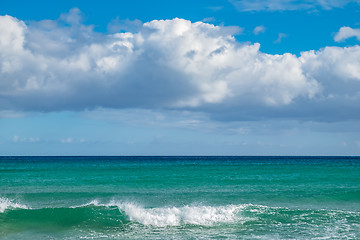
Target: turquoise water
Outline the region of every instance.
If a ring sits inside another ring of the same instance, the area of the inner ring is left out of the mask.
[[[0,157],[0,239],[195,239],[360,239],[360,157]]]

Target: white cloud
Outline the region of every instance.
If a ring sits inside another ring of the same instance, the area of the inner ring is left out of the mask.
[[[24,36],[24,32],[26,28],[26,25],[21,21],[17,19],[7,15],[5,16],[1,16],[0,21],[1,36],[0,40],[0,44],[2,52],[5,51],[19,51],[23,50]]]
[[[273,56],[261,53],[259,49],[259,44],[238,46],[233,35],[241,29],[234,27],[220,27],[200,22],[192,23],[186,20],[180,19],[153,21],[144,24],[139,33],[121,33],[99,37],[90,35],[84,41],[84,35],[90,34],[88,28],[83,27],[83,32],[77,33],[78,38],[69,38],[73,29],[53,29],[54,34],[43,31],[41,27],[36,28],[36,36],[41,36],[41,48],[35,45],[38,41],[32,34],[30,26],[28,30],[22,22],[10,17],[2,17],[3,21],[11,22],[14,27],[4,29],[13,32],[12,36],[18,44],[16,48],[2,55],[1,82],[4,87],[2,94],[7,96],[8,106],[13,105],[24,108],[47,108],[51,110],[73,108],[89,108],[99,106],[114,107],[194,107],[209,103],[219,103],[228,98],[238,98],[247,95],[244,100],[254,101],[267,105],[279,105],[291,103],[292,99],[300,95],[311,96],[314,89],[308,90],[309,87],[316,87],[312,81],[308,82],[306,78],[302,75],[295,56],[288,54],[281,56]],[[292,78],[285,78],[287,70],[296,73]],[[27,48],[24,47],[24,35],[36,43],[27,41]],[[8,47],[7,33],[2,47]],[[10,58],[15,64],[5,64]],[[264,93],[263,88],[275,89]],[[280,77],[278,73],[280,69],[285,72]],[[274,90],[283,88],[284,92]],[[290,65],[284,70],[283,65]],[[56,50],[61,48],[61,53]],[[58,38],[59,32],[62,37]]]
[[[278,37],[274,42],[275,43],[280,43],[281,42],[283,38],[287,37],[287,34],[281,33],[280,34],[279,32]]]
[[[132,32],[136,32],[140,30],[143,24],[140,20],[137,19],[133,20],[128,19],[122,20],[118,17],[114,19],[108,24],[107,28],[110,33],[117,33],[123,31]]]
[[[61,143],[72,143],[73,141],[73,139],[69,137],[65,139],[63,139],[62,138]]]
[[[18,142],[19,141],[19,137],[18,136],[14,136],[13,138],[13,142]]]
[[[331,93],[333,95],[345,95],[355,97],[360,97],[356,94],[360,91],[359,85],[355,85],[354,87],[349,87],[349,84],[356,83],[356,84],[360,83],[360,46],[354,46],[352,47],[347,47],[343,48],[339,47],[327,47],[319,51],[313,51],[303,52],[300,58],[304,71],[310,76],[321,82],[325,92]]]
[[[340,42],[345,40],[349,38],[356,37],[360,42],[360,29],[355,29],[348,27],[341,27],[339,31],[334,37],[334,39],[336,42]]]
[[[13,137],[13,142],[18,143],[16,142],[21,142],[30,143],[39,142],[40,140],[39,138],[35,137],[27,137],[29,138],[25,137],[21,138],[20,137],[16,135],[14,136]]]
[[[39,138],[35,138],[31,137],[27,139],[29,140],[27,141],[32,142],[37,142],[41,140]]]
[[[211,23],[216,22],[216,18],[212,17],[206,17],[208,18],[204,18],[202,21],[202,22]]]
[[[261,26],[256,26],[253,31],[253,32],[255,35],[259,35],[260,33],[264,33],[266,29],[264,26],[260,25]]]
[[[274,11],[297,10],[307,10],[320,8],[329,10],[329,9],[342,7],[350,3],[350,2],[354,2],[359,3],[359,0],[309,0],[305,1],[293,0],[228,0],[240,11]]]
[[[82,26],[79,11],[70,11],[69,15],[62,15],[61,19],[36,22],[26,25],[18,19],[8,16],[0,16],[0,111],[49,111],[93,109],[98,107],[109,108],[173,109],[209,112],[214,118],[220,118],[227,112],[226,118],[241,118],[253,115],[287,115],[296,109],[310,109],[309,114],[325,105],[332,95],[341,102],[350,105],[359,98],[359,81],[352,81],[360,79],[359,67],[360,51],[358,46],[347,48],[327,48],[317,51],[303,52],[301,58],[289,53],[274,55],[262,53],[258,43],[250,44],[237,42],[233,35],[242,30],[237,27],[223,27],[201,22],[193,23],[184,19],[156,20],[142,24],[136,32],[126,32],[103,35],[95,32],[91,26]]]

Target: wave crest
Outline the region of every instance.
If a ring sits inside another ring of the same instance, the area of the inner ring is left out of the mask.
[[[145,225],[166,226],[174,226],[184,224],[207,225],[212,225],[215,223],[225,223],[233,222],[236,220],[239,207],[235,206],[212,207],[210,206],[189,206],[179,207],[161,208],[145,209],[141,207],[137,206],[133,204],[125,204],[119,207],[120,210],[124,210],[126,214],[130,217],[130,220],[134,220],[140,223]]]
[[[133,203],[127,203],[111,201],[107,204],[102,204],[95,200],[87,204],[82,205],[78,207],[90,206],[91,205],[109,207],[117,207],[119,211],[124,212],[129,219],[144,225],[149,225],[162,227],[167,226],[176,226],[186,224],[201,225],[210,226],[219,223],[229,223],[241,220],[237,213],[245,207],[242,205],[231,205],[214,207],[212,206],[195,206],[169,207],[145,208]]]
[[[1,197],[0,200],[0,213],[4,213],[6,209],[14,209],[18,208],[23,209],[27,209],[29,208],[25,205],[21,204],[18,203],[3,197]]]

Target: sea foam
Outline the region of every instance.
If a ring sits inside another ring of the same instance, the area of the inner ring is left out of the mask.
[[[223,206],[219,207],[205,206],[186,206],[180,207],[158,208],[146,209],[142,207],[131,204],[125,204],[119,206],[119,210],[124,210],[131,220],[134,220],[140,223],[145,225],[166,226],[174,226],[183,224],[206,225],[212,225],[216,223],[227,223],[236,221],[237,215],[239,208],[238,206]]]
[[[149,225],[161,227],[170,226],[176,226],[185,224],[202,225],[209,226],[220,223],[229,223],[241,220],[240,216],[238,215],[239,211],[245,207],[244,205],[209,206],[187,206],[189,205],[178,207],[166,207],[146,208],[134,203],[111,201],[107,204],[102,204],[95,200],[78,207],[81,207],[93,205],[98,206],[113,207],[117,207],[119,211],[124,212],[131,221],[134,221],[144,225]]]
[[[29,208],[25,205],[21,204],[18,203],[3,197],[1,197],[0,200],[0,213],[4,213],[6,209],[14,209],[18,208],[23,209],[27,209]]]

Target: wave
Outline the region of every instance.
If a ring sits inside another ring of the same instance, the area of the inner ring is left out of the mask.
[[[241,220],[240,216],[238,215],[239,211],[247,205],[230,205],[213,207],[215,206],[191,206],[187,205],[180,207],[165,207],[145,208],[137,204],[133,203],[115,201],[111,201],[107,204],[103,204],[96,200],[95,200],[83,205],[73,207],[73,208],[82,207],[93,206],[112,207],[116,207],[129,218],[130,221],[134,221],[144,225],[149,225],[161,227],[168,226],[177,226],[186,224],[210,226],[216,223],[229,223]]]
[[[133,202],[113,201],[103,202],[99,200],[94,200],[82,205],[57,207],[34,208],[6,198],[0,198],[0,238],[4,237],[22,239],[25,232],[40,233],[47,234],[52,232],[57,239],[102,238],[106,236],[112,239],[146,239],[150,238],[167,239],[172,235],[176,239],[195,239],[199,236],[204,236],[204,239],[219,237],[233,239],[246,238],[251,239],[255,238],[276,239],[294,239],[327,238],[336,239],[341,238],[360,239],[360,211],[329,210],[323,209],[298,209],[282,207],[273,207],[261,205],[245,204],[213,206],[200,204],[177,206],[145,207]],[[38,236],[34,239],[49,238],[42,236]],[[66,234],[62,237],[58,237],[62,234]]]
[[[214,206],[204,205],[195,205],[152,207],[144,207],[136,203],[111,200],[105,204],[96,199],[86,204],[67,207],[41,208],[32,208],[6,198],[0,198],[0,220],[26,224],[27,222],[33,224],[36,222],[42,223],[46,222],[50,224],[65,226],[77,226],[82,224],[88,226],[102,225],[105,226],[128,226],[128,224],[134,224],[146,226],[160,227],[192,225],[207,226],[213,226],[225,224],[250,224],[255,223],[259,225],[263,224],[265,225],[278,223],[307,224],[311,221],[315,225],[327,224],[329,220],[345,221],[349,223],[360,224],[360,212],[356,212],[336,210],[293,209],[282,207],[272,207],[260,205],[246,204]]]
[[[0,198],[0,213],[4,213],[7,210],[19,210],[8,214],[8,217],[17,218],[21,218],[22,214],[34,220],[43,221],[46,217],[47,221],[54,221],[50,219],[57,219],[56,221],[64,222],[69,220],[69,216],[77,215],[72,218],[72,222],[78,219],[80,223],[87,220],[80,216],[85,216],[93,221],[101,220],[101,216],[108,216],[109,220],[112,221],[125,223],[130,222],[146,225],[159,227],[184,225],[188,224],[209,226],[220,223],[234,223],[243,220],[238,213],[245,205],[208,206],[199,205],[195,206],[186,205],[179,207],[172,206],[170,207],[162,207],[146,208],[134,203],[115,201],[114,200],[107,203],[100,203],[97,199],[85,204],[69,207],[47,208],[30,208],[25,205],[17,203],[6,198]],[[22,209],[24,211],[18,211]]]
[[[0,213],[4,213],[6,209],[28,209],[28,207],[26,205],[20,204],[12,200],[2,197],[0,199]]]

